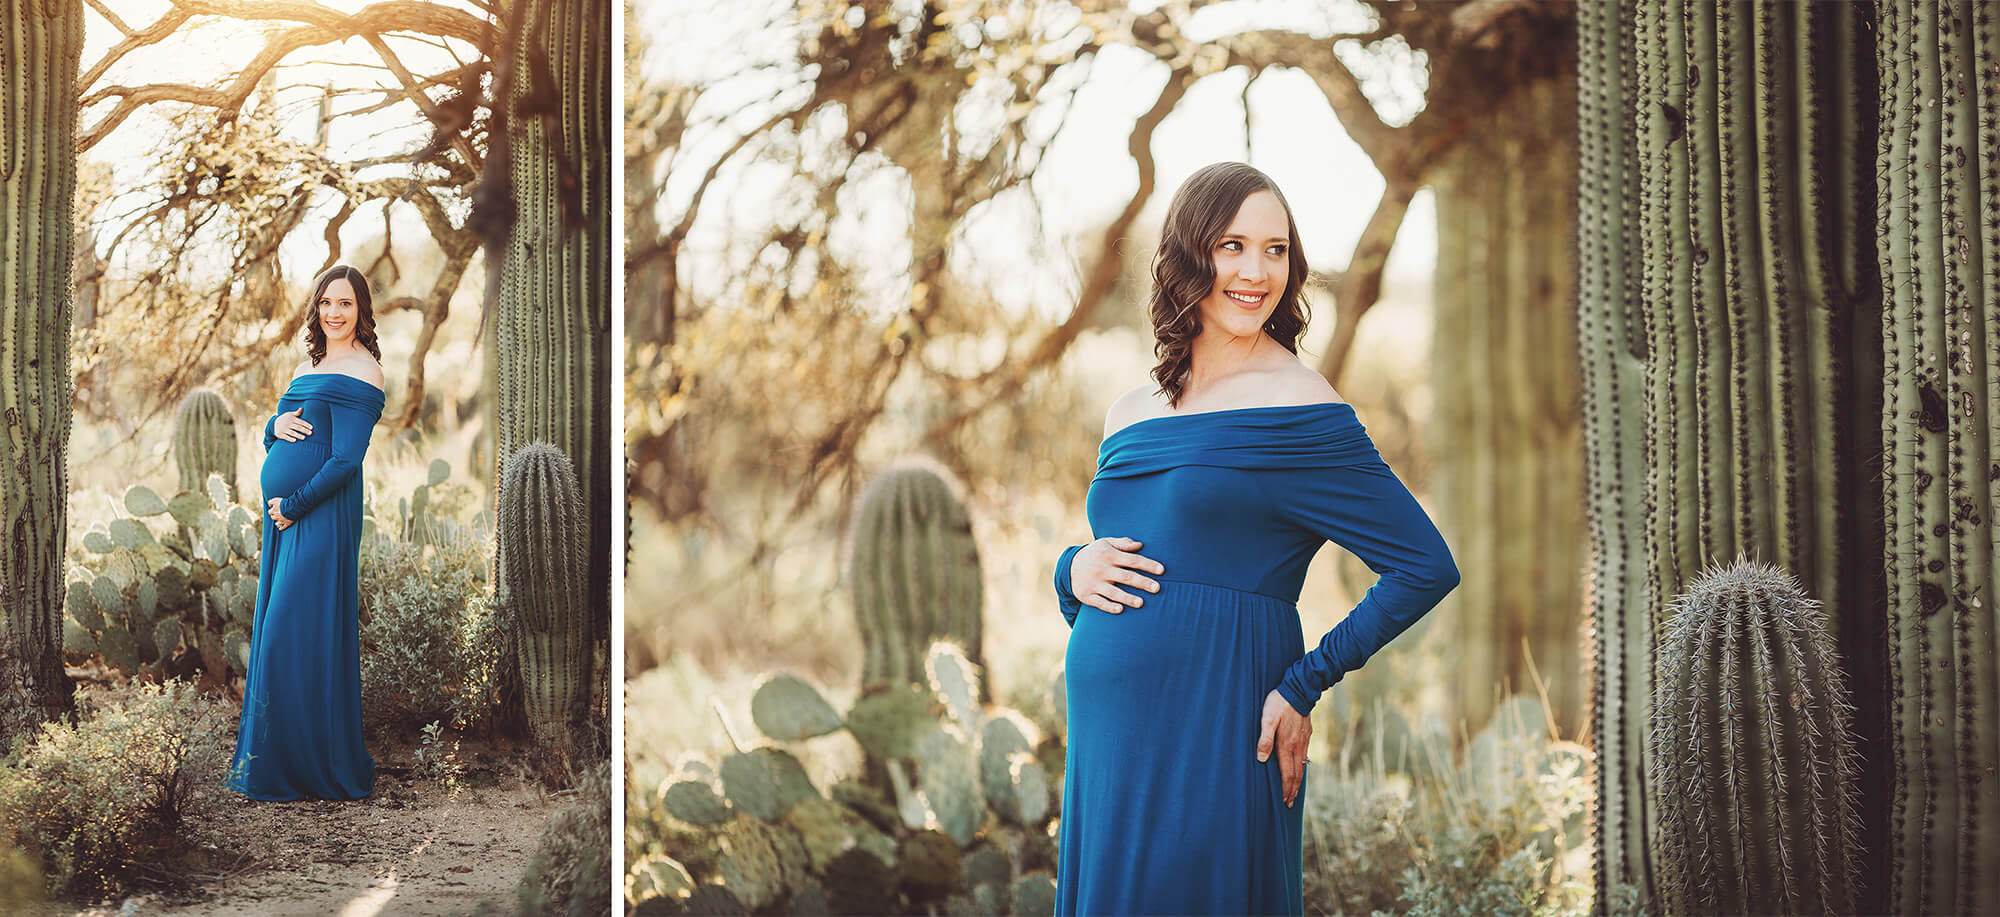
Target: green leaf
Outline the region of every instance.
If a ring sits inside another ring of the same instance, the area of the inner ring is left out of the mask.
[[[167,512],[181,525],[190,529],[197,528],[202,515],[215,506],[205,494],[194,492],[184,492],[175,496],[167,505]]]
[[[108,553],[116,549],[116,545],[105,531],[94,529],[85,533],[83,537],[83,544],[85,548],[92,552],[100,554]]]
[[[155,491],[143,485],[134,485],[125,492],[124,501],[127,511],[134,516],[143,517],[158,515],[168,511],[168,506]]]
[[[64,622],[63,637],[63,652],[77,655],[88,655],[99,651],[98,643],[91,633],[74,619],[66,618]]]
[[[219,474],[211,472],[206,483],[205,489],[213,507],[222,507],[231,503],[227,484]]]
[[[105,623],[102,613],[94,599],[91,581],[79,580],[70,581],[67,588],[66,603],[67,617],[76,621],[88,630],[95,632],[103,629]]]
[[[432,459],[428,469],[427,482],[428,486],[436,486],[444,483],[450,477],[451,465],[443,459]]]
[[[182,624],[178,618],[169,617],[159,621],[155,626],[153,633],[154,644],[162,660],[170,659],[175,654],[182,637]]]
[[[112,540],[120,546],[135,551],[145,544],[153,543],[155,539],[144,524],[135,519],[127,518],[118,518],[110,521],[109,528]]]
[[[751,703],[752,719],[761,731],[777,741],[796,741],[828,734],[842,728],[842,719],[816,688],[806,681],[788,673],[769,676],[755,691]]]
[[[129,614],[129,602],[123,594],[118,586],[109,576],[100,575],[91,584],[91,594],[96,606],[116,621],[124,619]]]
[[[246,672],[250,658],[250,647],[248,639],[242,631],[232,630],[226,633],[224,637],[224,645],[225,653],[232,666],[240,672]]]
[[[139,618],[143,620],[152,620],[155,616],[158,606],[158,587],[153,579],[144,579],[139,582],[136,600],[136,608]]]
[[[122,626],[110,625],[103,631],[98,640],[100,654],[108,665],[128,673],[138,669],[138,645],[132,634]]]

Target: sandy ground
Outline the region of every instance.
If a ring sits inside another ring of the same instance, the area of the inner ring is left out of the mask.
[[[91,906],[57,902],[30,912],[37,917],[127,915],[239,915],[371,917],[375,915],[447,915],[512,914],[515,906],[515,888],[558,801],[513,769],[507,749],[462,747],[460,760],[467,766],[461,787],[453,793],[435,779],[419,779],[413,762],[414,745],[384,747],[370,741],[378,769],[374,795],[356,802],[257,803],[228,793],[188,826],[189,833],[200,838],[206,854],[184,889],[136,895],[111,905]]]

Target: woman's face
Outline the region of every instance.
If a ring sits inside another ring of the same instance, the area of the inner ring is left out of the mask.
[[[1201,302],[1202,334],[1219,333],[1235,338],[1259,334],[1274,311],[1289,282],[1289,242],[1287,213],[1275,194],[1265,189],[1246,196],[1229,226],[1210,249],[1216,275],[1211,293]]]
[[[321,327],[327,338],[329,346],[347,342],[353,338],[355,324],[358,319],[358,307],[353,286],[346,278],[340,277],[330,281],[322,292],[317,307]]]

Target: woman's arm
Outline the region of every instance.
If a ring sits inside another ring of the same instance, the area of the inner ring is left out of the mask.
[[[1337,544],[1358,556],[1380,577],[1351,612],[1286,672],[1277,689],[1301,715],[1308,715],[1323,691],[1353,670],[1425,614],[1460,582],[1459,571],[1440,533],[1410,492],[1379,457],[1369,463],[1303,474],[1294,471],[1286,474],[1286,493],[1271,495],[1292,521],[1311,532]]]
[[[1073,628],[1076,617],[1082,610],[1083,604],[1074,594],[1071,589],[1072,575],[1071,567],[1075,556],[1085,545],[1074,545],[1066,548],[1060,557],[1055,569],[1054,586],[1062,613],[1069,626]]]
[[[263,445],[267,453],[276,441],[275,430],[275,422],[279,414],[273,414],[267,422],[263,436]],[[283,413],[282,409],[279,413]]]
[[[371,413],[337,404],[330,405],[329,434],[331,445],[329,458],[307,482],[280,503],[279,512],[287,519],[296,521],[345,484],[359,469],[368,447],[376,416]]]

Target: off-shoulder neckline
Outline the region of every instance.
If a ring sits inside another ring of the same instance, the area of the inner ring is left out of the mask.
[[[339,372],[326,371],[298,374],[293,377],[292,382],[296,383],[302,380],[317,377],[336,377],[345,378],[361,384],[375,391],[386,395],[385,389],[359,377]]]
[[[1139,419],[1121,427],[1104,438],[1106,443],[1132,429],[1151,422],[1242,414],[1261,411],[1275,411],[1320,408],[1346,408],[1352,410],[1351,403],[1344,401],[1325,401],[1296,404],[1258,406],[1194,412],[1161,414]]]

